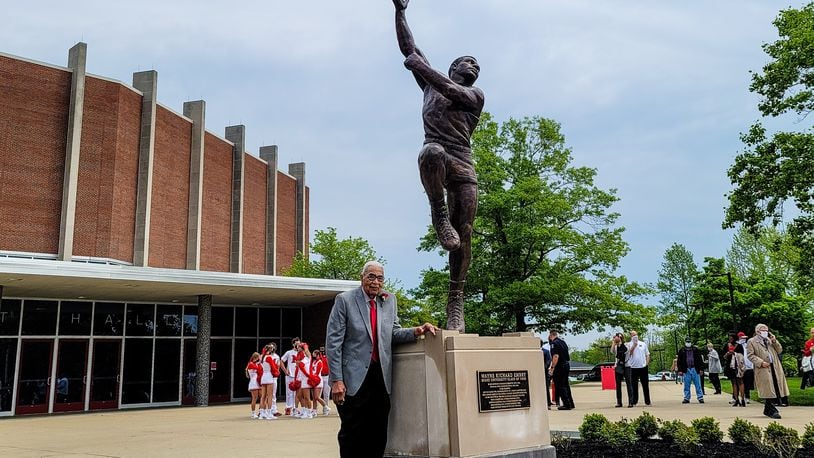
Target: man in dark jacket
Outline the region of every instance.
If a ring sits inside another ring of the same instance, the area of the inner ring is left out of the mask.
[[[682,403],[686,404],[690,402],[691,394],[690,383],[694,384],[696,392],[696,396],[699,403],[704,403],[704,397],[700,381],[700,377],[703,373],[703,362],[700,350],[692,344],[690,337],[685,338],[685,347],[679,350],[677,361],[678,371],[678,375],[684,377],[684,398]]]
[[[550,349],[552,356],[552,360],[548,372],[553,379],[554,383],[555,393],[562,401],[562,405],[558,407],[558,410],[570,410],[575,408],[574,402],[572,397],[568,378],[570,370],[570,357],[568,347],[564,340],[560,339],[557,331],[551,330],[549,335]]]

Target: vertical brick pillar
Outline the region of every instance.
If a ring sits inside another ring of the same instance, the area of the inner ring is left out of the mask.
[[[71,262],[74,236],[80,150],[84,102],[87,44],[80,42],[69,50],[68,67],[72,70],[71,87],[69,106],[63,185],[59,241],[57,259]]]
[[[198,298],[198,329],[196,343],[197,343],[196,364],[195,401],[194,402],[195,406],[208,406],[209,390],[210,356],[211,321],[212,295],[200,295]]]
[[[278,147],[275,145],[260,147],[260,157],[268,163],[267,174],[267,195],[266,218],[266,232],[265,271],[267,275],[277,275],[276,252],[277,192]]]
[[[307,258],[308,255],[305,244],[306,237],[305,216],[305,163],[297,163],[289,164],[289,174],[296,179],[296,217],[295,221],[296,239],[296,251],[302,253]]]
[[[146,71],[134,73],[132,86],[143,93],[140,129],[138,168],[134,254],[133,265],[138,266],[147,266],[149,258],[149,248],[152,186],[157,96],[157,71]]]
[[[200,270],[201,230],[201,223],[203,192],[204,161],[205,153],[204,149],[205,121],[205,102],[201,100],[184,103],[183,107],[184,115],[193,120],[192,131],[190,166],[190,189],[188,213],[188,225],[186,266],[187,270]]]
[[[245,126],[240,125],[226,127],[225,132],[225,136],[227,140],[233,143],[232,197],[231,220],[230,272],[237,273],[242,273],[242,268],[243,258],[242,254],[243,248],[243,237],[244,181],[245,163],[244,159],[245,145]]]

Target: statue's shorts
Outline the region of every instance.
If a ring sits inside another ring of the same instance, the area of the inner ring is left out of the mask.
[[[424,145],[418,157],[419,167],[423,169],[427,165],[443,165],[445,172],[444,183],[445,187],[453,186],[457,184],[477,184],[477,178],[472,160],[472,156],[471,149],[455,145],[443,144],[437,141],[427,140]]]

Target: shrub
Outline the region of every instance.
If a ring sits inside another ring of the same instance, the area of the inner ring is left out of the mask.
[[[679,420],[671,420],[669,421],[664,421],[661,425],[658,430],[658,434],[661,439],[667,443],[671,443],[675,441],[675,438],[679,430],[683,428],[688,428],[684,423]]]
[[[803,447],[810,448],[814,448],[814,422],[805,425],[805,429],[802,438],[801,443]]]
[[[602,427],[610,423],[608,419],[603,414],[586,414],[583,419],[583,421],[579,428],[581,438],[586,441],[602,441],[602,435],[601,433]]]
[[[781,360],[783,370],[786,377],[796,377],[799,372],[799,363],[795,357],[791,356],[792,357],[783,357]]]
[[[720,428],[719,423],[712,417],[703,417],[698,419],[692,420],[692,427],[697,434],[699,441],[704,444],[717,443],[722,441],[724,435]]]
[[[694,428],[688,426],[680,422],[674,434],[674,443],[682,453],[683,455],[690,456],[700,456],[698,447],[699,441],[699,437]]]
[[[643,412],[641,416],[632,421],[632,425],[636,434],[641,441],[649,438],[658,434],[658,423],[656,418],[648,412]]]
[[[632,425],[627,420],[623,419],[613,423],[609,422],[603,425],[600,430],[601,440],[602,443],[614,449],[622,448],[632,446],[636,441],[636,434]]]
[[[771,455],[779,457],[793,457],[797,452],[801,442],[798,432],[792,428],[785,427],[776,422],[772,422],[764,429],[764,451]]]
[[[728,430],[728,434],[733,443],[741,445],[759,445],[761,442],[761,431],[759,427],[748,421],[738,418],[736,418]]]

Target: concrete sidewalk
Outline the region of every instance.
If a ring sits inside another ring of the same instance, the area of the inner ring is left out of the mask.
[[[310,420],[302,420],[284,417],[268,421],[250,420],[248,405],[228,405],[202,408],[171,408],[27,417],[0,418],[0,456],[28,457],[57,456],[100,456],[133,457],[152,456],[309,457],[332,458],[338,456],[336,434],[339,428],[339,419],[335,413]],[[728,405],[729,395],[707,396],[705,404],[681,404],[682,386],[667,382],[653,382],[651,386],[653,407],[614,408],[615,396],[614,391],[602,391],[597,383],[586,383],[572,387],[577,409],[570,411],[549,411],[551,430],[577,430],[585,413],[599,412],[611,419],[636,418],[644,409],[661,419],[680,419],[686,422],[704,416],[714,416],[725,430],[737,416],[762,426],[772,421],[762,415],[762,405],[755,403],[745,408],[733,408]],[[782,409],[783,418],[780,423],[801,430],[814,416],[814,407],[788,407]]]

